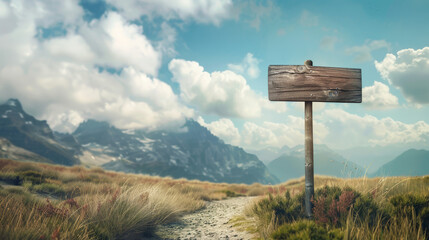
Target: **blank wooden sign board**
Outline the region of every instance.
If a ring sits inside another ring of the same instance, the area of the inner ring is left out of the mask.
[[[268,71],[268,78],[269,100],[274,101],[300,101],[323,102],[340,102],[359,103],[362,101],[361,70],[362,69],[324,67],[315,67],[304,65],[270,65]]]
[[[313,139],[312,108],[312,102],[331,102],[358,103],[362,103],[362,92],[361,69],[347,68],[321,67],[315,67],[311,60],[307,60],[303,65],[270,65],[268,69],[268,84],[269,100],[274,101],[301,101],[305,102],[305,194],[306,216],[312,218],[312,205],[311,201],[314,195],[314,182]]]

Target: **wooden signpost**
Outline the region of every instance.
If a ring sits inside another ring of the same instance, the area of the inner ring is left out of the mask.
[[[270,65],[268,69],[268,80],[269,100],[274,101],[301,101],[305,102],[305,196],[306,216],[312,218],[312,205],[311,201],[314,195],[314,177],[313,144],[312,102],[331,102],[362,103],[362,92],[361,69],[324,67],[314,67],[311,60],[307,60],[303,65]]]

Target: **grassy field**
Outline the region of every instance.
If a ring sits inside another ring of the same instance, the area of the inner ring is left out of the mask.
[[[271,187],[258,184],[254,185],[214,183],[193,180],[164,178],[144,175],[127,174],[108,171],[98,168],[92,168],[88,169],[80,166],[71,167],[27,162],[22,162],[0,159],[0,226],[0,233],[1,239],[125,239],[140,238],[151,234],[157,225],[167,223],[175,220],[183,214],[197,210],[204,207],[206,201],[223,199],[229,197],[248,195],[260,195],[270,191]]]
[[[411,177],[343,179],[320,176],[315,176],[316,190],[314,201],[314,220],[306,220],[303,215],[303,200],[304,178],[298,179],[274,186],[215,183],[111,172],[98,168],[70,167],[0,159],[0,235],[2,239],[139,239],[152,234],[156,226],[176,220],[182,215],[203,208],[206,201],[210,201],[239,196],[261,196],[247,210],[237,223],[244,229],[257,232],[260,238],[293,239],[426,239],[429,220],[429,177]]]

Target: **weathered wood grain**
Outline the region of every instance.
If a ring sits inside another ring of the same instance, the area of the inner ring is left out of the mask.
[[[305,105],[305,198],[306,214],[308,218],[311,218],[313,214],[312,211],[312,204],[311,200],[313,199],[314,193],[314,163],[313,140],[313,121],[312,106],[312,102],[306,100]]]
[[[270,65],[268,69],[268,81],[269,99],[272,101],[301,101],[324,102],[341,102],[358,103],[362,102],[362,92],[361,69],[324,67],[317,67],[301,65]]]

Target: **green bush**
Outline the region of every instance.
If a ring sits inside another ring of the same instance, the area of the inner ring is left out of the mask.
[[[388,213],[385,209],[380,208],[375,202],[371,194],[364,194],[366,195],[361,195],[357,197],[353,206],[353,216],[357,219],[358,219],[362,222],[368,222],[370,226],[376,223],[377,219],[381,218],[382,222],[385,223],[389,220],[390,217]]]
[[[393,206],[392,211],[392,215],[397,216],[405,215],[410,218],[412,217],[413,213],[421,220],[423,229],[429,234],[429,194],[424,195],[418,194],[406,194],[402,195],[395,196],[390,198],[390,204]]]
[[[20,172],[18,173],[18,177],[21,179],[21,185],[23,181],[29,181],[33,183],[34,184],[40,184],[45,182],[45,176],[40,172],[35,171],[31,170],[27,170],[29,171]]]
[[[317,224],[313,221],[305,220],[300,220],[289,224],[285,224],[279,227],[271,236],[274,239],[302,240],[311,240],[315,239],[322,240],[340,240],[344,238],[344,233],[339,229],[334,229],[329,231],[325,228]]]
[[[225,193],[227,197],[234,197],[245,196],[241,194],[237,194],[236,192],[228,190],[224,191],[224,193]]]
[[[35,192],[43,194],[47,194],[55,196],[60,198],[64,198],[67,197],[67,193],[61,185],[54,184],[50,183],[43,183],[39,185],[34,185],[29,187],[30,190]]]
[[[429,195],[423,196],[425,195],[409,194],[403,194],[405,195],[400,195],[390,198],[390,202],[393,206],[393,213],[394,215],[398,215],[402,213],[405,209],[407,212],[407,214],[411,214],[411,211],[414,210],[417,215],[421,212],[424,208],[429,207]]]
[[[253,211],[257,216],[262,217],[264,221],[269,221],[273,218],[272,214],[274,214],[274,219],[275,217],[277,223],[281,224],[293,221],[304,217],[303,211],[304,211],[301,201],[301,197],[297,196],[292,199],[288,190],[284,196],[279,195],[275,196],[269,194],[268,198],[263,199],[253,206]]]

